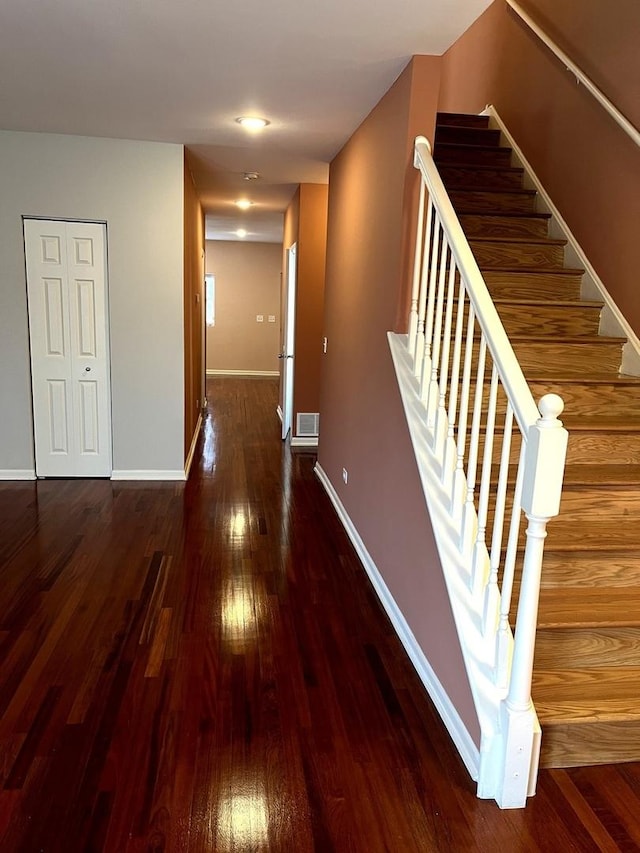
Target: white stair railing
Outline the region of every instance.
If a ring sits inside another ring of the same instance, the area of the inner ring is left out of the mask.
[[[491,735],[480,748],[479,795],[493,797],[504,807],[521,805],[534,790],[539,746],[538,723],[530,697],[542,558],[547,521],[558,514],[568,434],[558,419],[564,404],[556,394],[545,395],[537,407],[435,165],[427,139],[416,138],[414,163],[421,177],[413,287],[407,347],[423,409],[424,432],[435,461],[448,506],[448,536],[453,529],[466,607],[476,614],[480,633],[489,650],[490,677],[496,689]],[[474,667],[468,664],[467,669],[473,682]],[[457,583],[448,584],[450,595]],[[471,659],[476,651],[465,649]]]

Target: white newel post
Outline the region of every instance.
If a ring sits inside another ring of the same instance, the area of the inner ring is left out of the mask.
[[[547,521],[559,513],[568,435],[558,417],[565,405],[558,395],[548,394],[539,401],[539,410],[542,416],[528,431],[522,499],[522,508],[528,521],[523,569],[515,632],[512,666],[508,694],[502,705],[500,726],[502,735],[503,759],[500,788],[496,798],[502,807],[521,807],[530,791],[530,776],[532,763],[537,767],[537,755],[532,755],[534,744],[534,730],[537,724],[531,701],[531,686],[542,561]]]

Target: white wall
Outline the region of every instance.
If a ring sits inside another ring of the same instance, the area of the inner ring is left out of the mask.
[[[0,438],[0,471],[34,469],[27,313],[22,216],[107,221],[112,378],[113,470],[180,471],[183,467],[183,150],[181,145],[0,131]]]

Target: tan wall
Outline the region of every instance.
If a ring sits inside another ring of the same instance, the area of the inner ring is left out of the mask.
[[[300,208],[297,257],[297,289],[295,335],[294,418],[294,435],[297,412],[318,412],[320,405],[320,376],[322,349],[327,223],[328,186],[319,184],[303,184],[300,188]]]
[[[386,334],[394,325],[404,290],[400,285],[406,272],[402,257],[408,235],[403,223],[403,209],[411,200],[412,183],[408,176],[412,139],[418,124],[428,136],[432,133],[439,82],[439,59],[431,57],[412,62],[331,163],[325,302],[325,333],[328,337],[328,352],[323,358],[319,460],[426,655],[475,740],[479,744],[479,727],[465,670],[389,352]],[[348,485],[342,484],[342,467],[349,471]]]
[[[232,241],[207,241],[206,254],[206,272],[216,276],[216,309],[215,326],[207,328],[206,357],[206,369],[254,372],[274,372],[278,370],[278,358],[281,315],[280,308],[280,280],[282,256],[281,244]],[[275,323],[268,323],[268,315],[276,316]],[[262,314],[265,320],[259,324],[255,317]]]
[[[297,243],[297,264],[294,376],[293,435],[295,434],[297,412],[320,412],[320,376],[322,356],[322,349],[327,223],[328,186],[321,184],[301,184],[285,214],[283,253],[283,271],[286,267],[286,250]]]
[[[203,310],[204,302],[204,216],[191,174],[185,160],[184,179],[184,338],[185,356],[184,360],[185,374],[185,458],[189,451],[204,398]]]
[[[526,155],[605,284],[636,332],[640,333],[640,289],[637,284],[640,255],[638,228],[640,221],[640,151],[588,93],[501,0],[497,0],[443,57],[440,110],[477,112],[493,102]],[[638,34],[640,30],[640,4],[635,0],[620,0],[606,4],[598,0],[527,0],[526,9],[638,128],[640,124],[640,64],[638,60]]]

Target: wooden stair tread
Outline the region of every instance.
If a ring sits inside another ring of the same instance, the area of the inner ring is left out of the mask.
[[[537,631],[535,661],[536,668],[541,671],[549,670],[576,669],[599,667],[610,667],[612,658],[615,657],[615,666],[640,666],[640,629],[632,627],[618,627],[584,628],[578,627],[569,629],[541,629]]]
[[[534,274],[538,276],[552,275],[573,276],[577,275],[582,276],[584,273],[584,269],[567,267],[551,267],[547,268],[539,267],[517,267],[513,268],[507,267],[491,267],[487,271],[505,273],[512,275],[529,275]],[[481,270],[486,269],[483,265],[479,265]]]
[[[516,219],[520,218],[551,219],[551,214],[543,212],[532,211],[528,212],[503,210],[497,208],[493,210],[467,210],[463,208],[458,208],[455,213],[458,217],[463,216],[488,217],[506,217]],[[498,167],[487,167],[490,168],[500,168]]]
[[[596,722],[601,723],[623,721],[640,721],[640,696],[636,695],[618,699],[601,699],[591,702],[585,698],[578,697],[566,700],[542,699],[537,698],[534,689],[533,702],[542,727],[563,724],[583,724]]]
[[[537,190],[526,188],[513,188],[509,187],[499,188],[488,186],[483,188],[475,187],[456,187],[450,191],[457,194],[462,193],[501,194],[516,195],[524,195],[533,197],[537,195]]]
[[[500,297],[493,300],[495,306],[517,306],[529,308],[538,308],[542,310],[552,307],[565,308],[571,309],[576,307],[598,309],[602,308],[604,303],[592,300],[564,300],[560,299],[537,300],[529,298],[517,299],[519,298],[506,298]]]
[[[438,149],[443,148],[462,151],[463,150],[488,150],[493,152],[498,151],[511,154],[512,150],[509,146],[489,145],[469,143],[436,141],[434,145],[434,160],[437,162]]]
[[[440,125],[466,127],[488,127],[489,121],[489,116],[480,114],[471,114],[455,112],[438,111],[436,115],[436,124]]]
[[[554,377],[553,384],[557,385],[561,383],[584,385],[593,385],[610,384],[617,385],[623,388],[630,385],[640,385],[640,377],[631,376],[619,374],[612,375],[605,373],[593,373],[586,377],[580,378],[574,376],[558,377]],[[542,383],[548,380],[548,377],[541,375],[530,375],[528,378],[530,382]],[[570,301],[570,305],[575,304]]]
[[[564,485],[568,487],[579,485],[592,485],[613,486],[618,485],[625,486],[629,485],[640,486],[640,465],[626,464],[590,464],[584,465],[570,464],[565,467]]]
[[[640,431],[640,417],[634,417],[630,415],[623,418],[618,416],[608,418],[603,416],[593,417],[585,417],[578,414],[574,415],[570,412],[563,412],[560,417],[565,427],[568,430],[599,432],[618,432],[620,433]]]
[[[640,627],[640,590],[636,587],[567,587],[560,588],[545,588],[540,590],[539,616],[538,628],[598,627],[611,626]]]
[[[619,337],[593,335],[589,336],[563,336],[562,340],[554,342],[561,345],[584,344],[586,339],[591,343],[606,345],[607,344],[618,344],[622,345],[628,339]],[[549,337],[542,336],[520,335],[512,335],[510,339],[515,343],[549,344]]]
[[[640,486],[640,464],[567,464],[564,473],[563,489],[567,490],[578,487],[619,487]],[[498,482],[500,464],[496,462],[492,465],[491,482]],[[512,464],[509,471],[509,482],[515,481],[517,466]]]
[[[508,165],[502,166],[498,165],[494,166],[487,164],[470,164],[463,161],[458,162],[454,161],[448,161],[445,163],[441,163],[439,168],[472,170],[482,172],[493,172],[497,171],[515,174],[524,174],[524,169],[520,167]],[[494,146],[490,146],[492,150],[495,150]]]
[[[543,563],[542,582],[543,588],[575,587],[577,577],[583,587],[590,586],[611,588],[618,586],[640,585],[640,550],[612,550],[600,551],[577,549],[570,552],[564,551],[556,551],[551,543],[549,548],[545,550]]]
[[[547,723],[552,719],[560,720],[568,714],[583,722],[592,719],[606,719],[612,717],[623,719],[640,719],[640,666],[622,666],[618,667],[580,667],[566,670],[548,669],[538,669],[534,675],[532,692],[538,713]]]
[[[468,238],[469,244],[480,243],[480,244],[493,243],[503,243],[511,245],[528,244],[558,246],[565,246],[567,241],[563,239],[538,236],[489,236],[488,237],[474,236]]]
[[[634,551],[640,549],[640,521],[636,512],[634,516],[628,518],[621,514],[601,523],[596,522],[591,519],[581,525],[573,518],[570,522],[565,518],[563,523],[562,508],[560,516],[552,520],[549,526],[549,541],[556,550],[564,549],[565,551],[582,550],[587,547],[595,552],[599,551],[608,552],[613,547],[628,548]],[[520,534],[524,543],[524,533]]]

